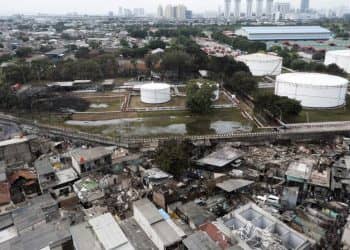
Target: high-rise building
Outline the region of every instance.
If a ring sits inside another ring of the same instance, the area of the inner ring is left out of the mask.
[[[187,10],[185,6],[183,5],[179,5],[173,8],[175,8],[175,18],[179,20],[183,20],[186,19],[186,10]]]
[[[193,15],[192,11],[190,10],[186,10],[186,19],[192,19]]]
[[[307,12],[309,9],[309,0],[301,0],[301,4],[300,9],[301,12]]]
[[[256,15],[259,19],[262,15],[263,13],[263,0],[257,0],[256,7]]]
[[[284,15],[290,12],[291,6],[289,2],[276,2],[274,6],[275,11],[276,11],[282,14],[283,15]]]
[[[123,8],[121,7],[119,7],[118,12],[118,16],[123,16]]]
[[[246,12],[246,16],[249,20],[252,16],[252,12],[253,0],[246,0],[246,7],[247,7]]]
[[[272,16],[273,4],[273,0],[266,0],[266,10],[265,12],[266,16],[270,17]]]
[[[174,15],[173,6],[169,4],[170,5],[166,5],[164,12],[164,17],[168,19],[173,19],[174,17]]]
[[[240,14],[241,0],[235,0],[235,5],[234,16],[237,21],[240,17]]]
[[[231,0],[225,0],[225,3],[224,16],[227,21],[230,17],[231,5]]]
[[[157,17],[160,18],[164,17],[163,9],[162,5],[159,5],[157,11]]]
[[[134,16],[139,17],[145,16],[144,15],[144,9],[142,8],[134,8],[133,11]]]

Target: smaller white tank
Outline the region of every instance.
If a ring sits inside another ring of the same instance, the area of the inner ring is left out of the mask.
[[[281,57],[269,54],[257,53],[254,54],[242,55],[235,58],[236,61],[238,61],[242,62],[248,66],[253,76],[262,76],[269,75],[273,76],[281,74],[282,66],[283,59]]]
[[[345,72],[350,73],[350,49],[346,50],[341,50],[327,51],[325,57],[325,65],[335,64],[339,67],[343,69]]]
[[[216,101],[219,100],[220,94],[220,85],[217,83],[208,83],[211,84],[213,86],[215,86],[215,90],[213,92],[213,97],[211,99],[212,101]],[[197,81],[197,85],[199,86],[200,89],[203,83],[199,81],[198,83]]]
[[[149,83],[141,86],[140,90],[141,96],[141,101],[144,103],[153,104],[157,104],[169,102],[171,100],[171,96],[170,85],[163,83]]]

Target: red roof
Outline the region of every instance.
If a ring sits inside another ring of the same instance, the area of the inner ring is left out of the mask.
[[[221,232],[214,224],[210,223],[205,223],[207,224],[204,224],[199,227],[200,229],[201,230],[207,233],[210,238],[217,243],[223,249],[228,249],[231,245],[228,237]]]
[[[0,185],[0,205],[2,205],[7,204],[11,202],[10,189],[9,183],[7,182],[1,182]]]
[[[8,178],[9,182],[12,184],[19,178],[21,177],[27,180],[36,180],[37,178],[36,174],[32,171],[31,170],[21,169],[22,170],[17,170],[11,173]]]

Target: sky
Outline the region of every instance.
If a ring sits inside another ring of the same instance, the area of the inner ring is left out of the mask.
[[[119,6],[132,9],[141,7],[144,8],[147,13],[156,13],[157,6],[161,4],[164,5],[171,3],[172,4],[183,4],[196,13],[213,10],[217,10],[219,5],[223,6],[224,0],[0,0],[0,15],[9,14],[15,14],[19,13],[24,14],[46,13],[51,14],[62,14],[76,12],[80,14],[106,14],[110,11],[117,12]],[[328,9],[343,6],[350,8],[350,0],[310,0],[310,4],[311,8],[319,9],[324,8]],[[300,4],[300,0],[289,0],[293,7],[298,7]],[[245,0],[242,0],[242,7],[244,7]],[[287,0],[274,0],[277,1],[289,1]]]

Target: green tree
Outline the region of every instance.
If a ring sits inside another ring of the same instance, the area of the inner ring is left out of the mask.
[[[212,97],[213,99],[213,91],[214,91],[216,87],[207,83],[201,83],[200,87],[197,83],[193,82],[187,85],[186,90],[186,105],[190,110],[193,113],[205,114],[211,111],[211,109],[213,102]]]
[[[101,47],[101,42],[99,41],[92,40],[88,42],[88,43],[90,47],[90,48],[95,49],[100,49]]]
[[[5,83],[5,78],[1,69],[0,70],[0,108],[8,110],[18,105],[18,101],[17,97],[11,88],[11,85],[7,83]]]
[[[30,56],[32,52],[32,48],[28,47],[20,47],[22,48],[18,48],[16,51],[16,56],[20,58],[24,58]]]
[[[265,111],[266,110],[270,112],[274,117],[278,117],[283,119],[287,119],[293,117],[298,116],[302,110],[302,107],[299,101],[286,97],[282,97],[272,94],[261,94],[263,95],[258,95],[255,99],[255,106],[254,110],[256,113],[260,113]]]
[[[171,72],[175,74],[178,80],[179,79],[184,79],[185,74],[188,73],[193,72],[194,68],[194,66],[192,62],[193,61],[191,56],[185,52],[174,50],[175,51],[166,52],[163,57],[161,63],[161,69],[164,73]]]
[[[158,48],[165,49],[166,45],[166,43],[159,39],[154,39],[150,41],[148,45],[149,48],[153,50]]]
[[[317,52],[312,55],[312,59],[314,60],[318,60],[319,61],[324,60],[325,56],[325,52],[323,51],[319,51],[321,52]]]
[[[125,48],[129,47],[129,42],[125,39],[121,39],[120,41],[120,45]]]
[[[85,59],[89,58],[89,52],[90,52],[89,48],[83,47],[81,47],[76,51],[75,56],[75,57],[79,59],[83,58]]]
[[[192,147],[189,141],[182,141],[170,140],[160,144],[156,152],[155,163],[164,171],[171,174],[176,178],[180,178],[185,171],[192,165],[190,163]]]
[[[250,94],[256,90],[258,85],[257,81],[256,80],[251,74],[244,71],[240,71],[235,73],[234,73],[232,77],[230,77],[224,81],[225,85],[225,87],[233,92],[241,93],[246,94]]]
[[[161,58],[161,55],[157,54],[148,54],[145,58],[145,62],[146,66],[150,71],[154,71],[156,66],[159,62]]]

